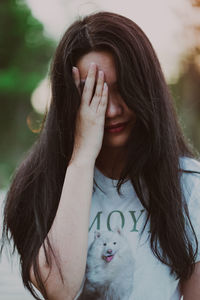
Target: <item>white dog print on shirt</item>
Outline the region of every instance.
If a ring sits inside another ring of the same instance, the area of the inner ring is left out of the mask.
[[[94,231],[94,240],[88,250],[86,272],[85,274],[86,278],[83,289],[79,299],[82,300],[89,300],[93,299],[98,300],[129,300],[133,290],[133,281],[134,261],[131,248],[128,241],[120,229],[116,228],[114,232],[104,231]]]

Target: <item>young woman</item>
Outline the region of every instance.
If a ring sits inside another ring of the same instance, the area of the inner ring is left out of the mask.
[[[24,284],[38,300],[33,284],[48,300],[78,299],[163,300],[178,300],[183,293],[185,300],[200,300],[200,252],[198,248],[198,242],[200,238],[200,223],[198,216],[200,209],[200,165],[184,140],[181,130],[178,124],[172,100],[156,54],[144,32],[131,20],[118,14],[107,12],[97,12],[74,22],[65,33],[56,51],[51,70],[52,101],[40,135],[28,154],[16,171],[7,195],[4,223],[4,238],[12,238],[21,258],[22,276]]]

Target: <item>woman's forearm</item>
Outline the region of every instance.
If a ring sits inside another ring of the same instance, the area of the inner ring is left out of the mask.
[[[199,300],[200,298],[200,262],[197,262],[196,261],[194,270],[190,278],[187,280],[181,283],[180,288],[181,286],[181,291],[183,298],[183,300]]]
[[[84,277],[87,257],[88,241],[88,234],[90,210],[93,186],[94,162],[75,160],[68,166],[66,173],[59,205],[57,211],[56,215],[51,228],[48,234],[49,239],[56,257],[59,261],[63,277],[64,283],[62,283],[54,257],[51,254],[52,262],[52,269],[48,279],[45,284],[49,300],[73,299],[79,290]],[[46,264],[43,248],[42,246],[39,253],[39,263],[43,281],[45,280],[49,272],[49,268]]]

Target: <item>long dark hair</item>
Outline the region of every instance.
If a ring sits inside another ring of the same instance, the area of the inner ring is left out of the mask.
[[[142,30],[131,20],[125,17],[114,13],[101,11],[78,19],[66,31],[56,50],[51,70],[52,100],[41,131],[37,140],[15,172],[6,199],[4,217],[3,238],[14,241],[14,246],[19,252],[22,269],[22,278],[25,285],[36,299],[39,299],[32,287],[29,272],[33,263],[36,280],[44,296],[47,297],[37,263],[38,252],[52,225],[58,206],[64,181],[65,173],[73,151],[76,116],[80,103],[80,97],[72,77],[72,68],[80,57],[88,52],[106,50],[111,52],[115,60],[119,91],[127,106],[136,113],[137,120],[129,142],[129,148],[127,164],[121,173],[117,188],[120,193],[120,187],[128,175],[142,204],[146,208],[148,215],[146,222],[150,219],[150,243],[152,251],[160,261],[169,266],[172,274],[181,279],[188,279],[194,268],[196,251],[192,248],[192,244],[186,231],[184,217],[183,206],[190,221],[187,207],[183,205],[180,182],[181,170],[179,160],[180,156],[195,157],[186,143],[178,123],[172,100],[156,54],[150,42]],[[48,253],[51,249],[49,244],[46,254],[48,264]],[[149,193],[144,193],[143,185]],[[198,246],[195,233],[192,226],[193,232]]]

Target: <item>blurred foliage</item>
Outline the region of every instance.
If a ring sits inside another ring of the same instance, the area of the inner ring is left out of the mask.
[[[183,56],[182,61],[180,65],[180,74],[178,79],[176,83],[171,86],[171,91],[174,97],[181,126],[189,143],[190,143],[196,155],[200,158],[200,18],[199,22],[192,27],[194,28],[190,28],[193,32],[195,40],[194,41],[194,46]],[[190,0],[191,5],[199,12],[200,6],[200,0]]]
[[[30,97],[33,91],[41,80],[46,74],[48,70],[48,64],[53,52],[55,48],[55,43],[44,35],[43,25],[33,17],[30,10],[23,1],[5,0],[1,0],[0,5],[0,109],[0,134],[1,138],[0,149],[0,189],[8,184],[9,178],[13,171],[25,152],[35,140],[37,136],[29,128],[27,124],[27,117],[33,110],[30,101]]]
[[[181,71],[178,79],[176,83],[170,85],[171,90],[176,106],[181,126],[185,134],[186,138],[191,145],[197,156],[199,156],[200,150],[200,47],[197,46],[188,53],[183,57],[181,67]]]
[[[192,6],[199,7],[200,7],[200,0],[191,0]]]

